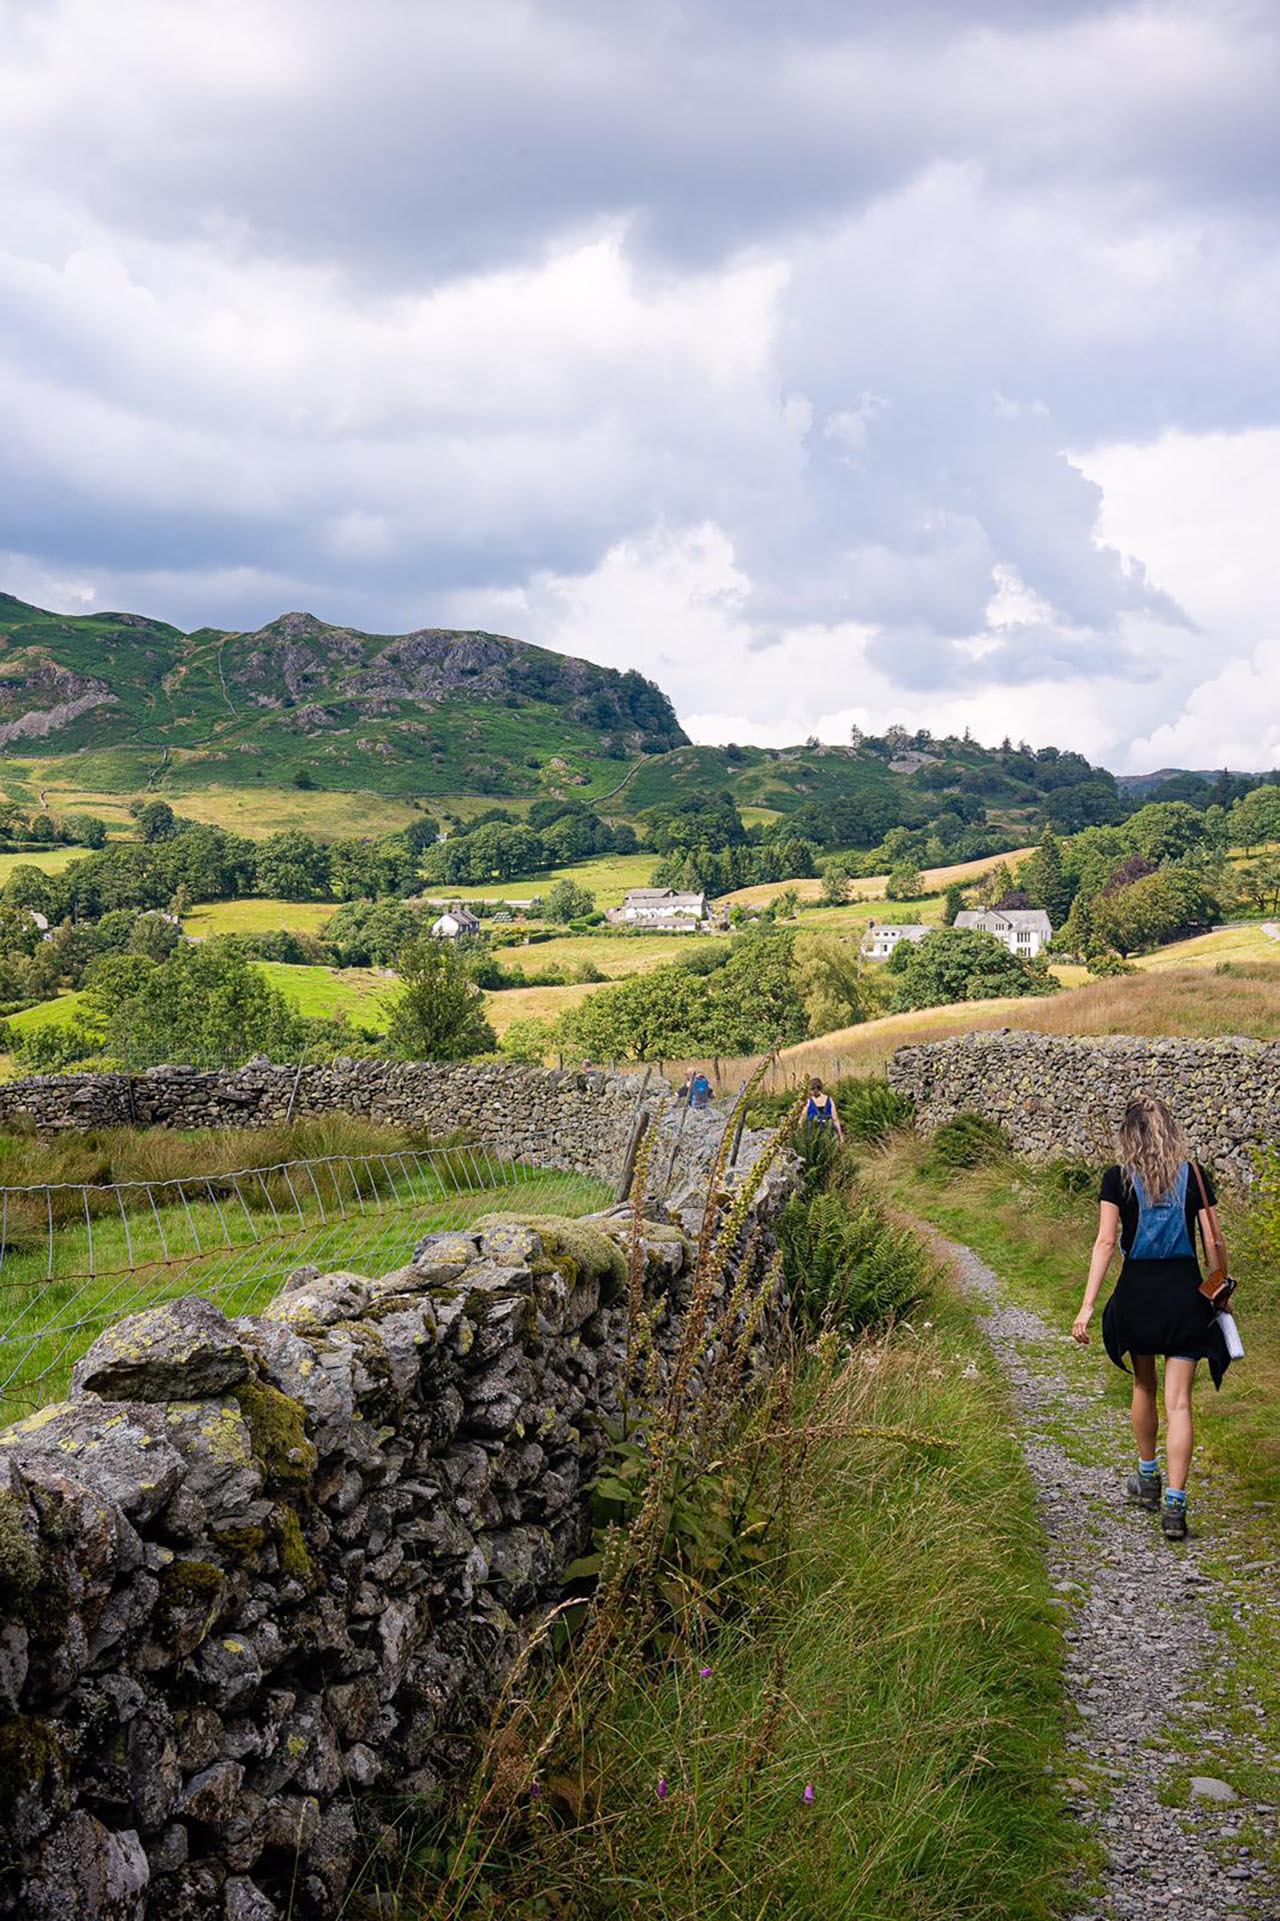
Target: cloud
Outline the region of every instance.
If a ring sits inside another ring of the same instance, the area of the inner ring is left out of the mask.
[[[825,726],[974,716],[975,731],[1055,737],[1125,763],[1179,730],[1195,689],[1266,644],[1275,582],[1255,493],[1274,495],[1277,126],[1270,96],[1280,22],[1268,6],[913,0],[889,10],[864,0],[641,0],[624,11],[573,0],[475,0],[466,8],[406,7],[397,0],[228,0],[194,11],[155,0],[0,0],[6,59],[0,76],[0,471],[7,586],[68,606],[133,604],[183,624],[253,625],[292,604],[379,630],[464,618],[653,673],[698,727],[779,740]],[[1247,744],[1208,695],[1196,711],[1218,747]]]

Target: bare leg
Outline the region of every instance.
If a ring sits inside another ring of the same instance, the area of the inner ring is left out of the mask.
[[[1150,1355],[1132,1355],[1133,1377],[1132,1406],[1131,1412],[1133,1431],[1140,1459],[1150,1461],[1156,1459],[1158,1427],[1157,1383],[1155,1357]]]
[[[1192,1400],[1196,1361],[1172,1358],[1166,1359],[1164,1386],[1166,1421],[1167,1485],[1172,1490],[1185,1490],[1194,1442]]]

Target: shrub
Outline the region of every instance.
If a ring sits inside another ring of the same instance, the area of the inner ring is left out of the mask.
[[[835,1098],[847,1138],[861,1142],[881,1141],[892,1129],[910,1122],[913,1110],[910,1101],[882,1078],[867,1077],[840,1081],[835,1090]]]
[[[832,1325],[848,1335],[881,1325],[909,1311],[928,1291],[933,1272],[925,1246],[911,1230],[893,1225],[874,1198],[841,1188],[807,1197],[794,1195],[784,1210],[778,1228],[795,1317],[811,1333]]]
[[[931,1137],[924,1164],[930,1172],[945,1173],[954,1170],[969,1169],[1007,1159],[1011,1151],[1011,1143],[1003,1126],[976,1112],[966,1110],[940,1126]]]

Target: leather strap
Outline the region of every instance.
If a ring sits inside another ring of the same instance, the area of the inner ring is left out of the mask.
[[[1228,1272],[1225,1251],[1214,1225],[1214,1247],[1211,1249],[1206,1219],[1213,1224],[1213,1212],[1199,1164],[1193,1159],[1190,1166],[1200,1193],[1201,1209],[1197,1212],[1206,1260],[1210,1267],[1209,1280],[1226,1279]]]

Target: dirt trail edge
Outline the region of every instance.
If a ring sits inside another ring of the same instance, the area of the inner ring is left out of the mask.
[[[1213,1499],[1204,1538],[1175,1545],[1163,1540],[1157,1518],[1126,1503],[1123,1482],[1131,1449],[1125,1417],[1073,1375],[1063,1335],[1031,1311],[1004,1299],[997,1275],[968,1248],[931,1235],[979,1310],[983,1329],[1009,1381],[1020,1418],[1025,1457],[1035,1484],[1052,1584],[1064,1607],[1068,1697],[1076,1712],[1067,1736],[1074,1772],[1066,1783],[1070,1807],[1103,1844],[1106,1860],[1101,1893],[1082,1895],[1070,1921],[1280,1921],[1280,1886],[1272,1873],[1278,1809],[1239,1794],[1229,1781],[1231,1755],[1267,1765],[1275,1752],[1250,1730],[1229,1732],[1215,1721],[1214,1701],[1231,1648],[1212,1618],[1224,1606],[1246,1622],[1260,1606],[1277,1606],[1274,1571],[1253,1563],[1229,1578],[1201,1564],[1227,1548]],[[1191,1773],[1191,1805],[1177,1809],[1161,1802],[1161,1790],[1185,1793]]]

